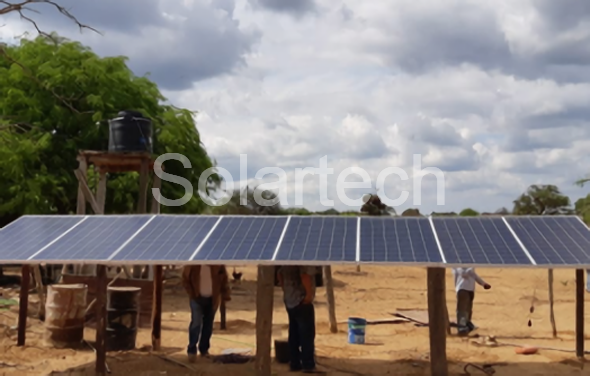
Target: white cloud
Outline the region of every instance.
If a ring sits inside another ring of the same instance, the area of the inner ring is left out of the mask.
[[[532,183],[556,184],[575,198],[587,192],[572,185],[575,180],[588,172],[590,77],[590,28],[588,8],[556,9],[549,1],[515,0],[484,2],[474,0],[353,2],[309,1],[299,7],[280,7],[277,2],[259,1],[217,1],[194,0],[187,9],[205,9],[212,18],[200,35],[212,32],[221,48],[216,50],[209,39],[192,38],[190,46],[172,43],[164,50],[155,50],[155,66],[182,60],[197,71],[213,51],[221,51],[213,61],[226,58],[234,64],[202,79],[197,74],[191,89],[165,93],[175,104],[199,111],[198,127],[207,150],[223,166],[238,176],[240,154],[248,154],[248,178],[252,178],[259,168],[273,166],[284,168],[291,182],[296,167],[318,167],[319,159],[326,154],[335,173],[330,179],[329,197],[335,198],[336,175],[349,166],[363,167],[375,182],[380,171],[393,165],[407,170],[410,180],[388,177],[384,194],[396,199],[403,189],[412,191],[412,155],[422,154],[423,167],[438,167],[446,173],[446,207],[436,207],[436,186],[433,176],[424,176],[421,212],[460,210],[468,206],[486,212],[510,205]],[[86,39],[92,45],[103,46],[108,42],[113,50],[124,53],[132,47],[143,51],[152,41],[140,34],[130,32],[120,39]],[[320,210],[318,178],[308,177],[303,190],[305,207]],[[183,42],[194,28],[181,24],[156,38]],[[136,54],[143,67],[150,67],[150,59],[144,54]],[[229,30],[231,41],[224,39],[222,30]],[[222,20],[223,27],[211,25],[212,20]],[[411,200],[397,211],[413,206]],[[166,9],[172,8],[175,1],[166,2]],[[22,28],[21,24],[11,24],[10,28]],[[337,209],[346,208],[336,201]],[[289,198],[295,189],[289,186]]]

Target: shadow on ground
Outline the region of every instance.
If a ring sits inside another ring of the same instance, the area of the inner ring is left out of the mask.
[[[107,362],[112,376],[127,376],[131,374],[139,376],[172,375],[184,375],[197,374],[202,376],[217,375],[221,374],[235,376],[255,375],[254,361],[244,364],[218,364],[206,359],[199,359],[196,364],[188,364],[185,356],[179,353],[170,355],[147,354],[135,352],[107,356]],[[318,366],[329,375],[340,376],[359,375],[388,375],[425,376],[431,374],[428,360],[401,359],[389,361],[361,359],[339,359],[318,357]],[[496,375],[526,375],[530,376],[551,375],[581,375],[585,374],[581,367],[581,363],[576,361],[549,363],[538,363],[530,362],[524,363],[476,364],[460,363],[450,360],[449,365],[449,376],[486,374],[475,367],[492,366],[487,370],[494,370]],[[49,375],[74,375],[85,376],[94,375],[94,363],[59,372],[54,372]],[[286,365],[273,362],[271,374],[281,376],[294,375]]]

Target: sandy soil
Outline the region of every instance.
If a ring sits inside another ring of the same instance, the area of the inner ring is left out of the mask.
[[[555,312],[559,339],[553,339],[550,326],[546,271],[480,269],[478,273],[493,286],[488,292],[480,288],[476,292],[473,322],[480,327],[476,333],[481,336],[495,335],[499,342],[552,347],[573,350],[575,322],[575,273],[572,269],[555,271]],[[368,326],[365,345],[348,345],[347,340],[347,324],[339,324],[339,334],[331,334],[328,329],[328,315],[324,288],[318,288],[316,305],[317,335],[316,343],[318,362],[330,375],[429,375],[428,356],[429,348],[428,329],[408,323]],[[390,313],[399,308],[426,308],[426,273],[425,269],[405,268],[365,267],[361,275],[354,273],[354,267],[335,267],[334,272],[338,321],[345,321],[350,315],[370,319],[391,318]],[[15,307],[0,314],[0,374],[39,375],[94,375],[94,353],[90,350],[52,349],[43,344],[43,324],[33,318],[28,320],[27,347],[16,348]],[[497,375],[515,376],[530,375],[590,375],[590,369],[583,369],[573,352],[541,350],[536,355],[517,355],[512,346],[480,347],[471,343],[474,339],[462,339],[454,335],[448,339],[447,350],[452,375],[463,375],[465,363],[493,364]],[[193,371],[150,353],[150,330],[139,330],[136,351],[110,354],[107,359],[113,375],[254,375],[253,363],[239,365],[219,365],[203,359],[193,366]],[[212,354],[218,354],[225,349],[255,349],[255,268],[238,268],[244,272],[244,282],[234,286],[233,300],[228,305],[228,330],[218,331],[218,315],[212,345]],[[180,287],[172,279],[165,290],[162,337],[164,352],[177,361],[186,363],[185,350],[189,317],[187,299]],[[287,320],[281,300],[281,291],[276,288],[273,338],[286,338]],[[453,319],[455,299],[451,272],[447,270],[447,295],[449,312]],[[277,375],[291,374],[285,365],[273,363],[273,373]],[[87,328],[84,337],[91,342],[94,338],[94,330]],[[31,296],[30,315],[36,314],[35,297]],[[471,375],[485,375],[481,371],[470,369]],[[535,310],[533,314],[528,313],[533,299]],[[16,291],[4,291],[4,296],[15,295]],[[533,326],[527,325],[530,318]]]

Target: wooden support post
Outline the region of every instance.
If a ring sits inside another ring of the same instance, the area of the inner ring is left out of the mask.
[[[34,278],[36,283],[36,287],[39,299],[39,303],[38,318],[43,322],[45,318],[45,293],[41,274],[39,265],[33,265]]]
[[[19,298],[20,298],[19,304],[18,327],[17,346],[24,346],[26,339],[26,328],[28,308],[28,301],[30,282],[30,266],[25,264],[21,269],[21,282]]]
[[[445,321],[444,312],[446,304],[445,297],[445,268],[428,268],[427,275],[429,328],[430,340],[430,350],[431,376],[448,376],[448,366],[446,352],[446,328],[447,324]]]
[[[554,313],[554,301],[553,282],[554,278],[553,273],[553,269],[549,269],[548,272],[548,282],[549,298],[550,318],[550,322],[552,326],[553,337],[556,338],[557,336],[557,332]]]
[[[326,285],[326,290],[328,309],[329,317],[330,333],[337,333],[338,331],[335,308],[335,301],[333,281],[332,277],[331,266],[324,266],[323,268],[325,281]]]
[[[154,266],[154,275],[153,284],[154,288],[153,295],[152,322],[152,347],[153,351],[160,351],[161,347],[161,327],[162,305],[163,277],[163,269],[161,265]]]
[[[79,179],[77,173],[76,176],[78,179],[77,208],[76,213],[78,215],[86,215],[86,207],[87,203],[82,185],[82,183]],[[78,159],[79,165],[78,169],[85,180],[87,176],[87,172],[88,164],[86,158],[82,156],[78,156],[77,161]],[[68,265],[64,264],[62,268],[60,279],[59,283],[63,283],[63,276],[68,273]],[[79,266],[78,269],[74,268],[74,274],[77,274],[80,270]]]
[[[138,214],[143,214],[147,212],[147,191],[149,179],[149,160],[144,158],[141,163],[140,175],[139,180],[139,197],[137,209]]]
[[[104,214],[105,210],[106,195],[107,185],[107,177],[105,172],[99,170],[99,178],[96,195],[96,199],[99,210],[100,208],[100,214]]]
[[[149,159],[143,158],[141,162],[139,181],[139,196],[137,206],[137,214],[143,214],[147,213],[147,191],[149,180]],[[143,274],[143,265],[133,265],[133,277],[136,278],[141,279],[150,273],[148,269]]]
[[[106,299],[107,291],[106,266],[102,265],[98,265],[97,268],[96,291],[96,342],[95,346],[96,350],[96,361],[95,370],[97,376],[104,376],[106,373],[106,345],[105,341],[106,329]]]
[[[151,213],[156,214],[160,214],[160,202],[157,200],[161,198],[161,181],[160,177],[155,174],[153,176],[153,184],[152,189],[160,189],[159,193],[153,193],[153,196],[151,202]]]
[[[272,324],[274,291],[274,266],[258,266],[257,288],[256,301],[256,358],[255,367],[257,376],[271,376],[271,358],[272,336]]]
[[[90,204],[93,211],[97,214],[103,214],[100,209],[96,200],[92,192],[88,186],[86,178],[80,170],[75,170],[74,172],[78,180],[85,198]]]
[[[83,190],[80,180],[78,185],[77,208],[77,214],[82,215],[86,214],[86,201]],[[87,162],[85,157],[78,157],[79,164],[78,168],[84,178],[86,178],[87,174]]]
[[[224,300],[222,299],[221,298],[220,309],[220,328],[221,330],[225,330],[227,329],[226,322],[226,305]]]
[[[578,358],[583,359],[584,357],[584,300],[585,296],[584,275],[584,269],[577,269],[576,272],[576,354]]]

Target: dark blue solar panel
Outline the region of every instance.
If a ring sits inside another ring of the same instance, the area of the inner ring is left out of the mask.
[[[125,261],[144,261],[171,260],[188,261],[196,251],[198,247],[219,219],[219,217],[207,216],[188,216],[184,215],[176,216],[162,215],[155,218],[134,238],[121,249],[110,259]]]
[[[332,217],[291,217],[288,227],[277,254],[275,261],[323,261],[356,262],[356,246],[358,218]]]
[[[286,223],[288,217],[256,217],[252,216],[236,217],[223,217],[214,230],[197,253],[193,260],[197,260],[212,261],[217,260],[221,261],[228,260],[271,260],[273,256]]]
[[[360,248],[360,262],[407,262],[436,263],[443,262],[430,222],[427,218],[395,218],[363,217],[361,221]]]
[[[26,260],[56,239],[65,232],[83,220],[84,216],[23,216],[0,230],[0,260],[4,261],[17,260],[21,261]]]
[[[92,215],[74,229],[37,255],[33,260],[45,261],[46,260],[59,260],[63,261],[74,260],[106,260],[144,225],[152,216],[106,216]]]
[[[524,265],[528,265],[532,263],[501,217],[461,218],[434,218],[432,220],[447,263],[466,264]]]
[[[590,233],[587,227],[576,216],[540,216],[538,217],[506,217],[509,224],[538,265],[567,265],[590,264]]]

